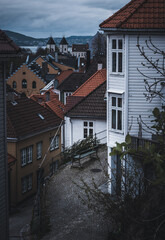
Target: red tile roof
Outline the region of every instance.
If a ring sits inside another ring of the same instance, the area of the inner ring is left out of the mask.
[[[15,102],[7,101],[7,114],[8,118],[7,125],[7,137],[10,138],[17,138],[19,139],[30,136],[32,134],[37,134],[43,131],[47,131],[54,128],[59,126],[61,122],[61,120],[56,114],[37,103],[31,99],[30,99],[26,97],[21,97],[16,99],[15,98]]]
[[[98,71],[94,74],[75,91],[72,95],[73,96],[81,96],[85,97],[86,96],[95,89],[101,84],[106,81],[106,69],[102,69]]]
[[[122,8],[110,17],[100,24],[101,29],[102,28],[110,28],[131,29],[165,29],[165,0],[132,0]]]
[[[65,70],[60,73],[61,74],[57,76],[56,78],[58,81],[60,85],[66,78],[72,74],[73,70],[69,69],[70,70]]]
[[[45,107],[53,111],[56,115],[62,119],[64,119],[65,106],[57,99],[52,100],[47,102],[45,102]]]
[[[76,96],[70,95],[72,96],[68,96],[67,99],[66,107],[65,112],[66,113],[71,109],[77,104],[85,97],[81,96]]]
[[[16,54],[22,50],[6,35],[1,29],[0,31],[0,55],[3,54]]]
[[[50,100],[57,99],[58,100],[59,99],[59,95],[54,92],[52,87],[51,89],[49,89],[43,93],[41,94],[34,94],[30,96],[31,99],[37,102],[42,103],[47,101],[46,97],[46,93],[49,92],[50,94]]]

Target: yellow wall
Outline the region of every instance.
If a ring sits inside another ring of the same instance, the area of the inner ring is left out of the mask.
[[[15,89],[17,92],[24,93],[28,96],[30,96],[32,94],[36,94],[40,93],[40,89],[42,89],[46,85],[42,79],[38,77],[35,73],[28,68],[26,64],[23,64],[12,76],[8,78],[7,82],[13,89],[13,81],[16,81],[17,87]],[[27,88],[22,88],[22,80],[25,79],[26,79],[27,83]],[[36,88],[32,88],[32,82],[35,81],[36,81]],[[22,74],[25,72],[27,74]]]
[[[8,153],[14,156],[17,160],[14,166],[12,166],[11,177],[11,182],[10,180],[11,188],[11,205],[15,205],[22,201],[37,191],[37,172],[44,156],[47,151],[48,148],[50,143],[50,138],[53,137],[57,129],[44,133],[40,134],[36,136],[20,141],[16,143],[12,143],[8,142]],[[47,157],[46,158],[43,164],[44,172],[44,176],[48,176],[50,173],[50,165],[53,161],[60,160],[61,144],[61,138],[60,133],[58,133],[59,137],[59,148],[53,151],[48,151]],[[33,147],[33,162],[26,165],[22,167],[21,164],[21,149],[31,146],[32,145]],[[32,173],[33,175],[33,179],[32,190],[27,191],[26,193],[22,193],[21,177],[22,178]],[[36,148],[36,144],[41,141],[42,141],[42,158],[38,160],[37,159]]]

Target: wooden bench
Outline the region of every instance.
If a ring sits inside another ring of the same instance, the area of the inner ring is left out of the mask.
[[[97,152],[98,150],[98,146],[95,146],[91,148],[83,151],[79,152],[73,156],[72,161],[72,167],[77,167],[75,168],[79,167],[77,168],[82,168],[82,166],[81,159],[85,159],[86,157],[90,157],[90,161],[92,159],[93,155],[97,156],[95,157],[98,158]]]

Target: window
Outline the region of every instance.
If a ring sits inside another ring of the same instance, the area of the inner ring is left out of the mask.
[[[16,81],[13,81],[12,86],[14,89],[17,87]]]
[[[36,88],[36,81],[33,81],[32,84],[32,88]]]
[[[21,150],[21,166],[24,166],[29,163],[32,163],[33,157],[33,146],[30,146]]]
[[[22,82],[22,88],[27,88],[27,83],[26,79],[23,79]]]
[[[112,72],[115,73],[122,73],[123,71],[123,39],[112,39]]]
[[[41,159],[42,155],[42,142],[38,142],[36,148],[37,146],[37,159]]]
[[[122,102],[122,96],[120,95],[112,95],[111,98],[111,129],[113,129],[117,130],[122,131],[123,126],[122,125],[122,111],[123,113],[122,107],[123,103]]]
[[[58,134],[55,138],[51,138],[50,140],[51,144],[50,147],[50,151],[52,151],[58,148],[59,148],[59,137]]]
[[[30,174],[26,176],[22,178],[21,178],[22,192],[23,193],[24,193],[31,190],[32,188],[32,174]]]
[[[27,74],[25,73],[27,72],[23,72],[23,75]]]
[[[84,138],[87,138],[88,136],[93,137],[93,122],[85,121],[84,121],[83,125],[84,123],[84,130],[83,128],[84,134]]]
[[[64,104],[66,104],[67,98],[67,97],[72,95],[72,92],[65,92],[64,95]]]

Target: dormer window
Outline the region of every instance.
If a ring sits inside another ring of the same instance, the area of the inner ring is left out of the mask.
[[[111,60],[112,64],[112,73],[119,73],[119,74],[123,72],[123,39],[112,39],[112,62]]]

